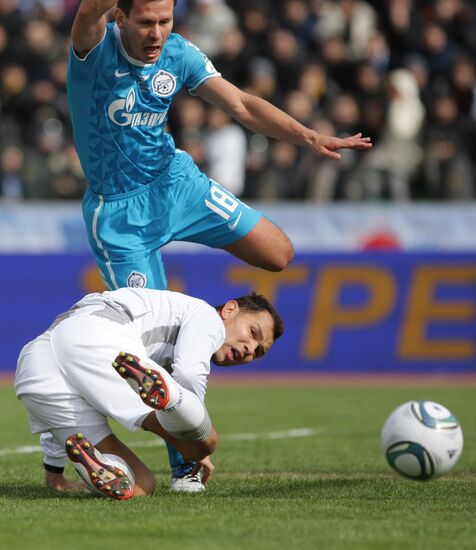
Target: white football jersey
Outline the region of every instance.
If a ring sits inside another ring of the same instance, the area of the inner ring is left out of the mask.
[[[122,288],[117,290],[87,295],[66,312],[58,316],[50,328],[23,348],[18,361],[15,385],[16,395],[23,400],[28,412],[32,434],[77,426],[90,431],[98,442],[111,432],[105,417],[112,417],[132,432],[140,428],[143,419],[151,410],[116,373],[110,363],[120,351],[149,357],[172,373],[172,377],[182,386],[204,400],[212,355],[221,347],[225,338],[224,324],[216,310],[204,301],[175,292],[137,288]],[[43,433],[41,440],[46,462],[51,465],[64,466],[66,459],[64,446],[48,433]]]
[[[149,357],[168,370],[172,370],[172,376],[179,384],[193,392],[203,401],[205,395],[212,356],[223,344],[225,336],[224,324],[216,310],[204,301],[177,292],[140,288],[121,288],[121,289],[86,295],[67,312],[59,316],[52,327],[63,319],[72,315],[88,315],[104,317],[130,327],[141,339]]]

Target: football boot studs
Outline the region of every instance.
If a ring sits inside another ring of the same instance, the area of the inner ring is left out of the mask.
[[[120,352],[116,358],[112,365],[121,377],[124,378],[141,398],[145,404],[156,410],[164,409],[168,405],[170,397],[167,385],[160,372],[142,365],[139,358],[135,355],[124,352]]]
[[[124,500],[133,497],[135,484],[122,469],[113,465],[108,463],[107,459],[80,433],[72,435],[66,440],[65,447],[68,456],[81,477],[84,479],[94,492],[103,496],[119,500]]]

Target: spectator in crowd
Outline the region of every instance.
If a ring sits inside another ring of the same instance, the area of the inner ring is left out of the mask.
[[[235,27],[220,32],[220,41],[221,45],[220,52],[214,57],[214,65],[224,78],[232,82],[239,87],[244,87],[246,83],[248,74],[248,68],[251,56],[246,37],[240,28]]]
[[[358,163],[358,156],[353,154],[343,154],[340,164],[334,172],[335,175],[334,188],[332,192],[332,198],[336,199],[353,200],[360,200],[365,198],[361,183],[355,177],[355,167]],[[337,135],[341,136],[346,135],[354,128],[359,125],[362,117],[362,112],[356,100],[352,94],[346,93],[341,93],[332,100],[329,108],[331,121],[335,129]]]
[[[279,28],[270,32],[269,50],[276,72],[276,76],[279,87],[278,89],[282,98],[283,95],[295,88],[302,70],[305,59],[304,53],[300,48],[299,43],[293,33],[284,29]]]
[[[474,57],[476,56],[476,7],[474,3],[461,0],[437,0],[431,3],[434,11],[433,16],[436,21],[442,26],[449,37],[464,50]]]
[[[8,34],[5,28],[1,23],[0,26],[0,58],[2,61],[1,65],[5,65],[8,48],[8,44],[10,39]]]
[[[387,73],[390,64],[391,52],[386,38],[383,33],[376,31],[371,34],[364,50],[362,58],[365,60],[377,70],[382,73]]]
[[[426,145],[424,164],[424,172],[426,184],[427,198],[445,200],[465,200],[474,199],[475,195],[473,185],[473,175],[470,162],[464,154],[457,150],[455,142],[443,133],[434,132],[430,135]]]
[[[191,8],[186,19],[186,23],[190,40],[205,53],[208,57],[213,58],[220,53],[220,36],[222,32],[231,30],[237,28],[237,19],[236,15],[227,5],[224,0],[193,0],[191,3]]]
[[[46,20],[38,19],[34,19],[27,22],[23,29],[22,36],[23,40],[18,40],[14,42],[14,52],[16,61],[26,69],[31,80],[36,81],[50,79],[50,66],[64,55],[64,47],[61,38],[51,25]]]
[[[391,57],[390,67],[395,68],[400,67],[405,56],[412,52],[416,52],[419,44],[423,13],[418,9],[414,0],[387,0],[379,10],[380,24],[381,29],[388,40]]]
[[[343,39],[337,36],[332,36],[323,40],[320,45],[322,60],[328,74],[329,78],[337,84],[341,90],[349,90],[352,85],[351,77],[355,68],[355,60],[351,59],[348,54],[345,42]]]
[[[311,11],[309,3],[304,0],[287,0],[281,3],[281,8],[279,14],[279,23],[282,28],[291,32],[299,43],[301,49],[305,51],[314,51],[317,46],[316,33],[315,34],[316,17]]]
[[[275,26],[275,20],[273,16],[273,10],[270,2],[265,1],[263,2],[253,2],[245,4],[245,8],[241,13],[240,20],[252,55],[259,56],[266,56],[268,52],[268,39],[269,33]]]
[[[355,74],[355,91],[353,95],[365,116],[362,116],[362,124],[365,129],[365,134],[372,138],[373,144],[377,144],[382,133],[385,122],[387,101],[386,100],[384,83],[385,81],[384,75],[372,64],[365,61],[358,65]]]
[[[429,22],[424,25],[422,31],[422,44],[420,49],[428,63],[430,71],[430,80],[434,82],[437,78],[442,80],[446,78],[457,56],[458,51],[455,45],[449,38],[444,28],[440,25],[434,22]]]
[[[419,97],[419,91],[416,81],[411,72],[405,69],[397,69],[390,73],[388,79],[388,113],[381,140],[370,154],[368,159],[364,159],[364,163],[367,168],[366,184],[367,190],[365,195],[369,198],[376,198],[387,192],[396,200],[409,200],[411,196],[411,183],[421,164],[423,157],[420,139],[425,116],[424,107]]]
[[[24,25],[24,21],[20,9],[18,8],[16,0],[3,0],[0,3],[0,24],[3,26],[7,33],[10,41],[19,36]]]
[[[4,200],[13,201],[20,199],[23,195],[24,181],[21,172],[24,161],[24,152],[18,147],[11,145],[6,147],[1,151],[0,160],[0,195]]]
[[[338,88],[328,75],[325,66],[320,62],[314,60],[310,60],[303,67],[297,83],[297,89],[303,91],[308,97],[316,108],[320,108],[330,97],[334,97],[338,93]]]
[[[420,99],[425,106],[429,104],[433,98],[433,91],[430,85],[430,72],[428,64],[423,56],[415,53],[409,55],[403,59],[402,67],[408,69],[412,74],[416,81],[418,87]]]
[[[424,178],[426,183],[425,196],[439,200],[470,200],[476,198],[476,186],[470,157],[476,135],[476,123],[461,117],[458,112],[458,106],[454,98],[446,95],[434,99],[430,113],[431,119],[426,129],[426,134],[423,149],[425,153],[424,160]]]
[[[0,67],[0,103],[2,123],[1,126],[1,133],[2,145],[5,146],[11,143],[24,142],[27,134],[28,122],[27,114],[28,101],[27,92],[28,74],[25,68],[12,62]]]
[[[177,146],[191,155],[194,161],[200,168],[204,169],[206,164],[206,155],[204,143],[207,113],[204,103],[197,98],[189,96],[182,95],[178,103],[173,112],[174,114],[170,123],[173,127]]]
[[[346,45],[350,59],[362,60],[366,48],[370,38],[377,28],[377,15],[372,5],[364,0],[341,0],[337,2],[324,0],[321,4],[318,14],[319,15],[315,30],[318,39],[324,39],[334,37],[339,37],[346,40]]]
[[[273,103],[278,103],[277,98],[278,83],[277,78],[276,69],[273,63],[267,58],[256,56],[251,59],[249,65],[248,84],[245,88],[251,93],[269,101]]]
[[[305,196],[307,200],[321,203],[326,202],[330,202],[337,198],[337,190],[340,186],[342,171],[348,170],[349,158],[341,158],[339,165],[332,162],[327,162],[327,159],[322,159],[322,162],[317,163],[311,156],[306,154],[302,157],[301,170],[303,174],[308,174],[305,178]],[[330,120],[324,117],[317,117],[311,127],[319,132],[324,131],[332,131],[336,136],[336,129]]]
[[[305,152],[275,145],[272,141],[248,132],[235,137],[238,151],[246,144],[244,183],[240,176],[241,198],[330,200],[409,199],[457,200],[471,197],[475,190],[467,182],[476,180],[476,142],[474,130],[476,115],[476,4],[469,0],[177,0],[175,14],[176,27],[202,48],[226,79],[284,109],[291,109],[296,117],[344,134],[357,125],[376,145],[368,158],[350,150],[339,164],[312,158]],[[71,145],[71,130],[65,92],[65,78],[70,26],[80,0],[0,0],[0,157],[2,161],[2,199],[76,199],[86,184]],[[170,114],[170,126],[180,147],[188,151],[200,166],[209,169],[216,163],[216,153],[210,154],[210,141],[224,130],[216,128],[217,120],[196,98],[181,98]],[[386,90],[386,85],[402,70],[412,75],[399,80],[412,81],[412,98],[396,92],[394,83]],[[413,111],[409,124],[399,124]],[[401,162],[403,151],[409,154],[408,162]],[[293,183],[285,187],[284,180],[291,178]]]
[[[218,181],[236,196],[241,197],[244,193],[247,146],[246,134],[243,127],[237,124],[222,110],[211,106],[208,113],[208,133],[205,138],[205,151],[208,168],[207,172],[209,177]]]
[[[282,142],[273,142],[270,147],[270,152],[265,165],[260,172],[258,183],[255,188],[256,198],[270,202],[282,199],[292,198],[292,196],[299,184],[299,178],[297,177],[298,161],[298,150],[290,144]]]
[[[449,78],[450,92],[456,101],[458,110],[460,114],[476,119],[476,74],[474,62],[472,58],[465,56],[459,56],[451,68]]]

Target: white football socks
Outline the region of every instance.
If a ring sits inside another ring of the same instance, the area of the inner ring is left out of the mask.
[[[142,362],[143,366],[149,366],[153,369],[159,371],[169,391],[169,402],[166,408],[161,410],[156,411],[157,418],[164,429],[177,439],[188,440],[201,440],[205,439],[210,435],[212,427],[211,422],[206,409],[203,403],[197,395],[178,384],[167,371],[148,358],[148,359]]]

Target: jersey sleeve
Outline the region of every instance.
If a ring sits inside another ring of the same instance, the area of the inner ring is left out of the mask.
[[[95,47],[86,54],[84,58],[80,58],[76,53],[72,44],[71,44],[70,48],[69,63],[70,73],[72,77],[81,80],[90,79],[92,74],[96,73],[101,60],[104,47],[107,31],[105,31],[103,38]]]
[[[198,396],[204,402],[207,385],[208,376],[210,372],[210,360],[212,356],[222,344],[224,339],[224,329],[223,324],[217,313],[210,305],[199,309],[187,322],[182,325],[178,336],[174,352],[173,377],[178,383]]]
[[[199,48],[189,41],[184,41],[184,69],[183,78],[184,86],[187,87],[192,94],[195,89],[206,80],[211,77],[222,76],[215,68],[213,64],[210,60]]]

